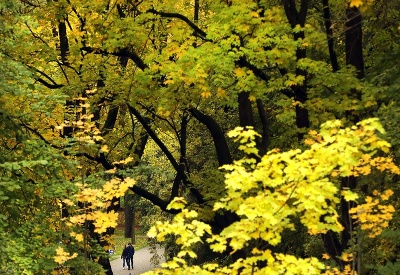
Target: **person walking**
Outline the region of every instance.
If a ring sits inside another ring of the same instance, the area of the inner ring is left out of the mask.
[[[128,243],[128,245],[126,249],[127,249],[127,254],[126,259],[128,267],[128,270],[133,269],[133,257],[135,253],[134,247],[133,247],[131,243]]]
[[[127,256],[128,254],[128,250],[127,245],[125,245],[121,255],[122,263],[123,267],[123,271],[125,268],[126,263],[129,269],[129,265]]]

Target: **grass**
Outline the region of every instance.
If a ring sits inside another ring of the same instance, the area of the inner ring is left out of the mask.
[[[115,245],[114,254],[110,256],[111,261],[112,260],[120,258],[122,252],[125,245],[131,242],[131,238],[125,238],[124,235],[124,229],[116,228],[115,231],[114,237],[113,237]],[[136,242],[133,244],[136,251],[147,246],[148,245],[147,240],[147,236],[144,234],[139,234],[141,235],[136,235],[135,238]]]
[[[123,249],[125,244],[127,244],[131,242],[131,238],[125,238],[124,235],[124,229],[117,228],[116,227],[114,236],[115,248],[115,254],[121,255]],[[136,243],[134,243],[135,250],[138,250],[146,246],[147,246],[147,237],[144,233],[143,235],[140,231],[140,234],[135,236]]]
[[[112,260],[120,258],[122,252],[125,245],[131,242],[131,238],[125,238],[124,234],[123,213],[121,210],[119,217],[120,216],[118,223],[118,225],[115,230],[113,238],[115,245],[114,250],[114,254],[109,256],[111,260]],[[135,243],[133,243],[135,250],[138,250],[147,246],[148,245],[147,241],[147,237],[145,233],[142,229],[141,231],[140,229],[135,231]]]

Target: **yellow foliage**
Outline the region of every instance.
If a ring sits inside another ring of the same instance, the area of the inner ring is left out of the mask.
[[[80,183],[76,184],[80,191],[75,196],[76,200],[84,205],[83,213],[72,214],[69,218],[70,225],[82,225],[87,221],[92,221],[95,226],[95,232],[100,233],[105,232],[107,228],[116,226],[117,222],[118,214],[113,211],[107,213],[107,208],[110,204],[112,199],[123,196],[129,188],[135,184],[135,180],[129,177],[122,180],[114,178],[104,183],[101,189],[90,188]],[[72,202],[68,200],[68,202],[70,206]],[[74,237],[79,238],[79,235]]]
[[[247,74],[246,71],[242,68],[239,67],[235,69],[234,72],[236,76],[240,78],[241,77],[247,76],[245,75]]]
[[[358,200],[359,196],[355,191],[348,189],[340,190],[334,178],[355,175],[369,174],[372,167],[394,173],[398,173],[398,167],[394,165],[390,158],[372,156],[379,150],[385,151],[391,146],[376,135],[376,131],[384,132],[377,119],[367,119],[352,127],[342,129],[340,121],[330,121],[321,126],[320,132],[312,131],[308,140],[311,149],[303,151],[297,149],[284,152],[274,149],[262,157],[257,163],[250,156],[257,153],[254,143],[257,133],[251,128],[237,128],[229,133],[240,145],[246,156],[230,165],[221,167],[226,171],[225,180],[226,195],[214,204],[214,211],[224,210],[235,213],[241,218],[224,229],[218,234],[212,234],[210,227],[201,221],[196,220],[197,212],[185,208],[186,204],[183,198],[175,199],[168,208],[182,209],[171,222],[159,222],[149,230],[148,236],[163,242],[168,235],[175,235],[176,243],[181,246],[181,252],[174,258],[163,265],[164,269],[148,273],[151,274],[317,274],[356,274],[348,265],[342,271],[326,266],[316,258],[300,258],[287,254],[274,253],[268,249],[253,246],[251,255],[226,266],[209,265],[197,266],[188,266],[185,257],[197,258],[192,248],[196,243],[207,241],[214,252],[234,251],[246,248],[254,241],[262,240],[270,246],[280,244],[283,230],[296,230],[292,217],[298,217],[310,234],[319,234],[330,230],[338,233],[343,230],[336,207],[342,197],[348,201]],[[393,206],[381,204],[394,193],[389,190],[382,194],[375,192],[375,199],[367,197],[366,202],[351,210],[352,217],[358,219],[362,230],[366,230],[372,238],[380,233],[388,224],[394,210]],[[344,253],[341,258],[345,261],[350,261],[352,255]],[[261,267],[256,264],[261,261],[266,264]],[[321,258],[328,259],[330,255],[325,255]]]
[[[92,216],[94,227],[95,225],[95,229],[94,231],[100,234],[105,232],[109,228],[115,228],[117,225],[118,215],[119,214],[114,211],[105,212],[99,211],[94,211]]]
[[[209,98],[211,96],[211,92],[209,91],[205,91],[201,93],[201,96],[204,98]]]
[[[357,8],[361,6],[362,4],[363,6],[363,1],[359,0],[351,0],[349,5],[351,6],[349,7],[357,7]]]
[[[376,190],[374,190],[373,194],[375,198],[367,196],[364,204],[361,204],[351,209],[350,209],[349,213],[352,214],[352,218],[357,220],[360,225],[361,229],[367,232],[369,237],[373,238],[381,234],[384,229],[387,228],[395,210],[392,205],[384,205],[383,202],[388,200],[391,195],[393,194],[393,190],[387,190],[382,194]]]
[[[78,234],[74,232],[72,232],[71,231],[70,236],[74,238],[79,242],[83,242],[84,238],[83,234]]]
[[[76,253],[71,254],[65,251],[64,250],[63,248],[59,246],[56,250],[56,256],[54,257],[54,261],[59,264],[61,265],[65,263],[65,262],[78,256],[78,254]]]

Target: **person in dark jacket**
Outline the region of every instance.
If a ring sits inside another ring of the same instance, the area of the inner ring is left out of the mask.
[[[122,263],[123,267],[123,271],[125,268],[125,264],[127,264],[129,269],[128,259],[127,256],[128,251],[127,246],[126,244],[123,250],[121,255],[121,259],[124,261]]]
[[[133,270],[133,256],[135,253],[134,247],[133,247],[131,243],[129,243],[127,247],[127,254],[126,259],[128,267],[128,269],[129,271],[131,267]]]

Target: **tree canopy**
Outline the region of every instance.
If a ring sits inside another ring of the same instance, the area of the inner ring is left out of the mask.
[[[398,208],[399,107],[397,93],[400,86],[399,67],[399,0],[256,1],[252,0],[204,1],[110,0],[19,0],[0,3],[0,143],[0,238],[2,244],[1,271],[18,274],[47,274],[61,271],[73,274],[112,274],[107,254],[116,221],[120,197],[133,193],[145,200],[128,207],[156,207],[165,214],[157,217],[162,225],[152,229],[150,236],[178,244],[182,251],[170,254],[172,261],[164,272],[183,270],[187,272],[251,273],[257,270],[273,274],[339,272],[366,274],[387,274],[388,270],[398,270]],[[293,270],[280,268],[293,263]]]

